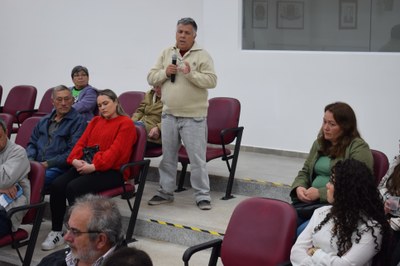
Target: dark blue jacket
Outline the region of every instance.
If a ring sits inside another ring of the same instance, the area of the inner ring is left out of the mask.
[[[73,107],[71,111],[61,120],[59,128],[53,133],[53,139],[50,140],[48,132],[51,117],[56,113],[54,109],[51,114],[44,116],[35,127],[32,133],[30,140],[26,149],[27,153],[29,159],[40,162],[47,161],[49,168],[53,167],[64,168],[68,167],[66,160],[70,152],[82,134],[85,129],[87,124],[82,115],[77,112]]]

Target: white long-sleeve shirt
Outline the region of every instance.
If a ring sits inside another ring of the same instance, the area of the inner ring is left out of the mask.
[[[293,266],[311,266],[315,265],[322,266],[351,266],[367,266],[372,265],[373,258],[377,252],[371,230],[367,231],[367,228],[365,224],[361,225],[359,229],[362,235],[359,243],[355,243],[355,236],[353,233],[353,245],[343,256],[339,257],[337,254],[338,250],[336,245],[337,241],[337,237],[332,238],[333,221],[331,220],[322,227],[320,231],[314,232],[314,228],[319,225],[329,212],[332,206],[327,206],[316,209],[308,225],[299,236],[291,251],[290,259]],[[313,256],[309,256],[307,252],[310,247],[318,247]],[[381,234],[377,233],[379,229],[375,230],[377,237],[377,242],[381,244]],[[374,224],[371,220],[370,225]]]

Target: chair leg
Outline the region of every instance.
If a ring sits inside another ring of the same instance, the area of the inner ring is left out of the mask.
[[[230,173],[226,190],[225,196],[220,199],[224,200],[228,200],[233,198],[235,197],[231,194],[233,185],[234,177],[235,175],[236,165],[234,169],[233,166],[230,172]]]
[[[227,200],[235,197],[230,193],[232,193],[232,189],[234,181],[235,174],[238,160],[240,149],[241,135],[241,131],[240,134],[237,140],[234,151],[234,155],[233,155],[231,167],[229,169],[229,164],[228,159],[226,162],[228,166],[229,173],[229,177],[227,186],[225,196],[220,199],[225,200]]]
[[[135,195],[135,199],[130,218],[126,234],[126,242],[129,243],[134,242],[137,240],[133,238],[132,238],[135,227],[139,209],[142,197],[144,190],[148,170],[150,162],[148,159],[143,161],[137,162],[137,164],[141,164],[142,168],[140,176],[139,185],[137,191]]]
[[[40,229],[45,207],[45,202],[42,202],[37,205],[39,206],[36,215],[32,228],[28,245],[26,250],[24,259],[22,265],[25,266],[30,266],[38,236]],[[18,253],[20,256],[19,252]]]
[[[182,168],[178,183],[178,186],[176,190],[174,191],[177,192],[181,192],[187,190],[183,187],[184,185],[184,183],[187,170],[187,165],[189,164],[180,163],[182,164]]]

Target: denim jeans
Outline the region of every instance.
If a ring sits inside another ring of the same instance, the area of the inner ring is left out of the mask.
[[[178,152],[182,141],[188,153],[190,163],[190,177],[191,185],[195,191],[194,195],[197,202],[204,200],[211,201],[210,194],[210,189],[209,178],[206,166],[207,129],[207,119],[204,117],[194,118],[178,117],[166,114],[162,114],[162,141],[163,157],[159,165],[160,183],[160,188],[158,192],[158,196],[168,199],[173,199],[173,193],[176,187],[176,180],[178,160]]]

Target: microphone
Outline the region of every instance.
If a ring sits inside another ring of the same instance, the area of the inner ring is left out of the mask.
[[[177,61],[177,56],[174,52],[174,54],[172,54],[172,64],[176,65]],[[171,74],[171,75],[170,79],[173,84],[175,81],[175,74]]]

